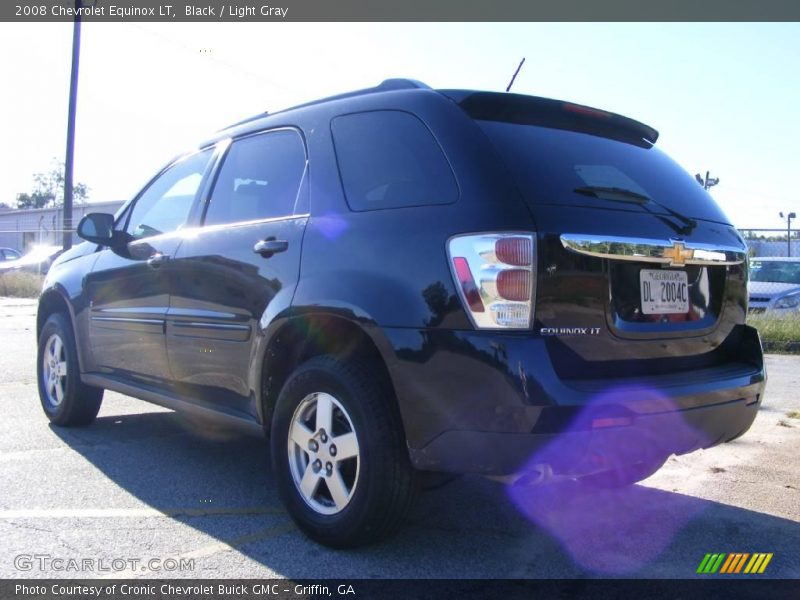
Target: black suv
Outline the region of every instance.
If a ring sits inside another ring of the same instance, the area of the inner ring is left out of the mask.
[[[86,425],[96,417],[105,388],[168,407],[258,428],[269,435],[274,476],[289,513],[310,537],[330,546],[351,546],[381,538],[398,525],[424,472],[485,474],[518,486],[567,477],[602,486],[630,484],[654,473],[668,457],[728,441],[748,430],[761,402],[766,376],[759,336],[745,324],[747,305],[746,246],[734,227],[699,184],[656,147],[657,131],[626,117],[576,104],[522,95],[431,88],[410,80],[389,80],[374,88],[337,96],[235,124],[169,164],[115,216],[91,213],[80,222],[77,233],[87,241],[58,258],[46,279],[38,310],[38,383],[43,409],[55,425]]]

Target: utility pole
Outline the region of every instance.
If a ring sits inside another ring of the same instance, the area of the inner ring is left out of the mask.
[[[700,174],[696,174],[695,177],[699,184],[703,186],[705,190],[707,190],[715,185],[719,184],[719,178],[710,178],[710,172],[706,171],[705,179]]]
[[[80,15],[82,4],[81,0],[75,0],[76,14],[74,19],[72,55],[67,132],[64,183],[63,226],[63,247],[65,251],[72,247],[73,184],[74,150],[75,124],[80,51],[80,40],[81,26]]]
[[[791,223],[792,219],[796,218],[796,212],[789,212],[785,217],[783,212],[780,212],[779,214],[781,218],[785,218],[787,223],[787,256],[791,258]]]

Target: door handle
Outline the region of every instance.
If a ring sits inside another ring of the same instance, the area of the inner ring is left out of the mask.
[[[288,241],[282,240],[277,240],[273,238],[262,240],[254,244],[253,252],[259,254],[266,258],[270,258],[273,254],[285,251],[288,249]]]
[[[170,256],[160,253],[155,254],[146,261],[148,265],[153,268],[159,268],[163,264],[169,260]]]

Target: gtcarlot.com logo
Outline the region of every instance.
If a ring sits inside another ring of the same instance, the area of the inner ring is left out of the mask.
[[[697,569],[697,574],[762,574],[773,557],[773,553],[707,553]]]
[[[21,571],[33,571],[98,572],[147,571],[192,571],[195,567],[194,559],[182,558],[136,558],[132,557],[96,558],[59,557],[48,554],[21,554],[14,557],[14,567]]]

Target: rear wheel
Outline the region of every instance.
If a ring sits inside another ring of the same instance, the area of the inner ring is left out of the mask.
[[[277,402],[271,430],[272,461],[279,491],[289,513],[300,529],[317,542],[334,547],[352,547],[376,541],[392,533],[400,524],[413,498],[413,476],[397,411],[386,389],[365,364],[341,361],[329,356],[321,356],[302,364],[283,387]]]
[[[71,326],[66,316],[60,313],[55,313],[49,317],[42,329],[38,344],[37,367],[37,377],[40,400],[45,413],[52,423],[63,426],[81,426],[90,424],[95,418],[101,406],[103,394],[102,389],[85,385],[81,382],[75,345]]]

